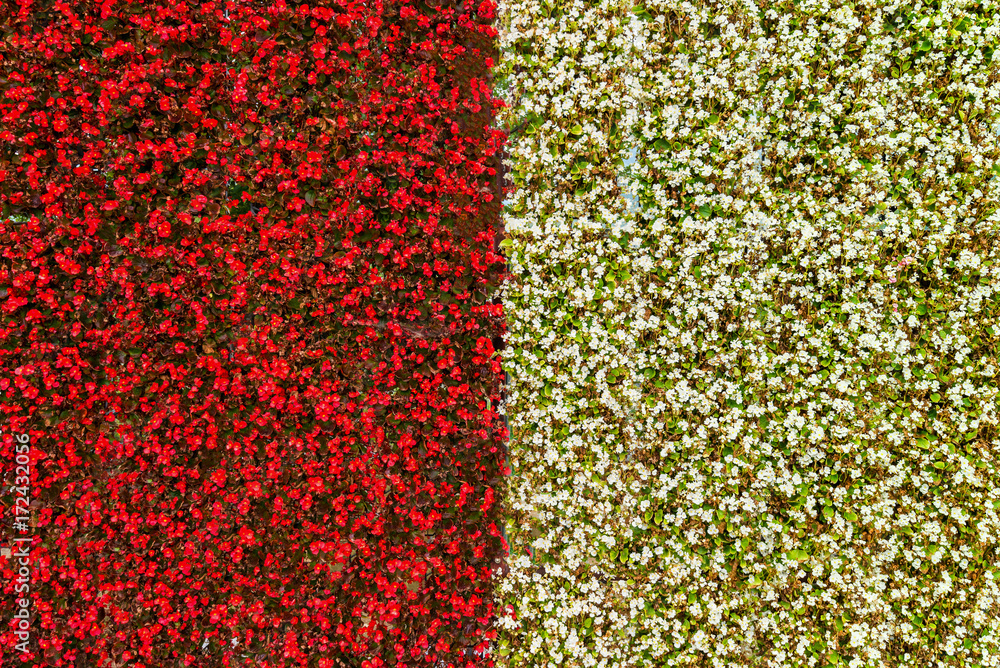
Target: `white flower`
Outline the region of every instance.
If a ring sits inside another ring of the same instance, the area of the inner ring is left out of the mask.
[[[988,166],[1000,163],[1000,90],[982,53],[1000,45],[996,2],[975,9],[943,4],[924,24],[902,21],[895,5],[862,8],[806,0],[796,8],[722,12],[722,5],[559,1],[560,16],[532,0],[505,0],[500,9],[507,84],[523,96],[505,122],[532,110],[547,121],[533,133],[511,138],[510,161],[524,184],[512,194],[504,225],[512,240],[512,280],[501,291],[510,329],[503,362],[511,377],[507,405],[512,433],[509,502],[519,517],[509,531],[513,547],[534,544],[546,557],[544,574],[528,559],[514,558],[502,591],[518,615],[502,628],[517,638],[518,666],[747,665],[812,665],[810,628],[832,628],[819,610],[844,623],[838,639],[823,637],[853,666],[917,667],[915,658],[891,654],[895,646],[935,646],[910,617],[945,597],[952,607],[934,612],[940,630],[934,662],[952,652],[964,662],[1000,667],[1000,636],[993,627],[1000,589],[971,549],[997,549],[1000,530],[988,471],[1000,445],[981,436],[998,425],[994,356],[999,271],[1000,185]],[[768,640],[746,649],[734,637],[750,628]],[[780,607],[785,598],[806,620]]]

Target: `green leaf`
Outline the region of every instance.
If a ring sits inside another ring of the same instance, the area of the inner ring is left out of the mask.
[[[801,562],[809,559],[808,553],[802,550],[793,550],[788,553],[788,557],[796,561]]]
[[[930,395],[930,398],[932,402],[936,402],[940,401],[941,397],[938,393],[934,393]]]
[[[711,205],[706,204],[699,207],[698,211],[700,215],[703,219],[708,219],[711,215],[713,209]]]
[[[708,119],[709,123],[714,125],[714,124],[718,123],[720,119],[718,115],[714,114],[711,114]]]
[[[570,128],[569,131],[572,134],[577,135],[581,135],[583,132],[583,128],[581,125],[577,124]]]
[[[858,520],[858,516],[853,513],[849,512],[844,514],[844,518],[848,521],[852,522],[856,522]]]

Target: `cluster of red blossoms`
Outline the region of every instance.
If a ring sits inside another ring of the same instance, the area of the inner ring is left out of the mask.
[[[492,0],[229,0],[16,0],[0,20],[0,460],[0,544],[18,536],[13,525],[15,434],[30,436],[31,610],[29,652],[16,650],[15,559],[0,557],[0,664],[7,666],[316,666],[320,667],[487,666],[496,632],[493,578],[506,553],[499,510],[505,471],[505,427],[496,411],[504,382],[496,350],[504,321],[496,292],[506,267],[498,249],[503,186],[497,174],[506,133],[496,128],[490,70],[497,55]]]

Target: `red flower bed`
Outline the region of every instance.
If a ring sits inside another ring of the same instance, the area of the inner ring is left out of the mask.
[[[503,480],[505,429],[496,411],[503,379],[493,343],[504,327],[496,290],[505,268],[497,249],[501,192],[496,176],[505,135],[495,128],[489,69],[495,53],[494,4],[407,2],[18,2],[0,28],[0,247],[0,410],[3,414],[1,511],[13,519],[15,433],[31,437],[31,618],[27,653],[19,652],[14,599],[17,560],[1,557],[0,665],[313,666],[487,665],[494,613],[491,578],[504,550],[498,506]],[[11,518],[0,525],[0,543],[19,536]]]

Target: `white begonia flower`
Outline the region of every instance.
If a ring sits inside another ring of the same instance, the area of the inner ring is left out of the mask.
[[[806,0],[795,8],[734,6],[721,3],[507,2],[500,3],[503,76],[520,101],[505,112],[511,128],[529,111],[546,122],[510,140],[510,162],[519,184],[505,203],[513,279],[501,290],[510,329],[503,363],[509,374],[511,544],[543,546],[545,562],[513,557],[502,591],[518,617],[503,617],[513,665],[651,666],[672,665],[811,665],[813,646],[834,647],[850,667],[943,665],[946,660],[1000,667],[1000,591],[984,556],[996,550],[1000,528],[991,482],[996,476],[996,318],[1000,271],[998,148],[1000,88],[984,55],[1000,43],[997,3],[940,6],[914,22],[900,3],[848,6]],[[934,617],[940,630],[933,642],[922,622]]]

